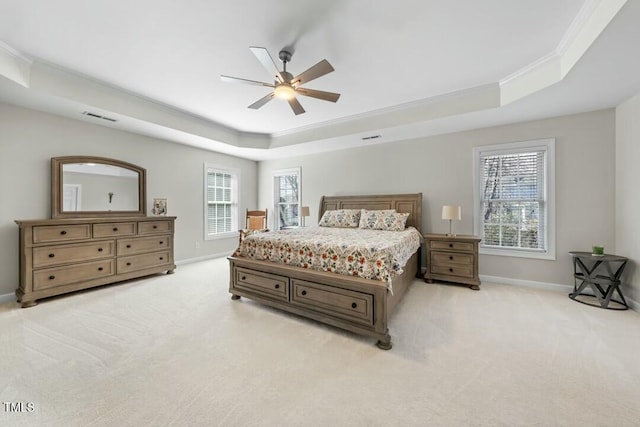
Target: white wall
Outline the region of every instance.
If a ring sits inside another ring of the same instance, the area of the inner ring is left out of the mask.
[[[472,205],[472,148],[476,146],[545,138],[556,138],[557,261],[550,261],[482,255],[480,259],[480,274],[554,284],[572,285],[572,266],[569,250],[588,250],[598,241],[607,248],[614,249],[614,210],[615,122],[613,109],[596,112],[476,130],[446,135],[280,160],[263,161],[258,164],[259,206],[272,206],[272,170],[300,166],[302,178],[302,204],[310,206],[312,215],[307,224],[317,223],[318,206],[321,195],[377,194],[423,192],[423,232],[445,233],[449,224],[439,218],[442,204],[461,204],[463,209],[461,222],[454,224],[459,234],[471,234],[473,230]]]
[[[640,159],[640,93],[616,107],[616,253],[628,257],[630,261],[625,270],[623,290],[625,297],[640,302],[640,269],[636,266],[640,259],[640,193],[639,189],[640,175],[638,168],[638,159]]]
[[[204,190],[203,185],[204,162],[226,165],[240,170],[240,212],[255,207],[257,199],[257,162],[251,161],[87,123],[16,107],[0,103],[0,181],[2,185],[0,204],[0,295],[14,292],[18,285],[18,228],[14,220],[50,218],[50,157],[71,155],[85,155],[109,157],[139,165],[147,169],[147,208],[150,215],[153,198],[168,198],[168,215],[177,216],[175,235],[175,257],[178,262],[212,255],[229,254],[237,247],[237,238],[203,241]],[[196,250],[196,240],[201,247]]]

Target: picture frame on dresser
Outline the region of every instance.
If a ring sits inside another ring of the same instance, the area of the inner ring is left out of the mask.
[[[176,268],[174,260],[174,233],[176,216],[146,217],[146,170],[139,166],[113,159],[89,156],[69,156],[51,159],[52,187],[52,219],[16,220],[19,230],[19,285],[16,291],[17,300],[23,308],[35,305],[41,299],[76,291],[159,273],[172,274]],[[82,200],[75,199],[72,203],[65,203],[65,185],[81,188]]]

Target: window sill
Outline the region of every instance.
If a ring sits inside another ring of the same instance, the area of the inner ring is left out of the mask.
[[[542,252],[543,251],[532,251],[502,248],[492,248],[480,246],[479,249],[479,254],[484,255],[493,255],[509,257],[528,258],[533,259],[552,260],[556,260],[555,251],[551,250]]]
[[[239,232],[237,231],[233,231],[231,232],[219,233],[215,234],[205,235],[204,240],[214,240],[225,239],[236,238],[236,240],[239,236]]]

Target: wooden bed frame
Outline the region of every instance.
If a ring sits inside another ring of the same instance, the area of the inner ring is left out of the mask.
[[[420,272],[420,248],[408,261],[402,274],[394,278],[392,283],[393,295],[388,291],[386,282],[306,269],[287,265],[232,256],[228,258],[230,263],[230,278],[229,291],[235,301],[243,296],[261,303],[356,333],[377,338],[377,346],[385,350],[392,349],[391,338],[388,331],[388,322],[394,308],[401,299],[414,279]],[[326,210],[347,209],[367,209],[371,210],[394,209],[398,212],[409,213],[407,224],[421,231],[422,215],[422,193],[412,194],[357,196],[322,196],[320,204],[319,219]]]

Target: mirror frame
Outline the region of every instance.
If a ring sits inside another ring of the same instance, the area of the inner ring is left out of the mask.
[[[89,156],[66,156],[51,158],[51,218],[106,217],[139,216],[146,216],[146,169],[136,165],[119,160],[101,157]],[[114,166],[124,168],[132,171],[138,173],[138,197],[139,199],[138,210],[124,211],[76,211],[66,212],[62,210],[63,203],[62,199],[63,195],[62,187],[63,183],[63,166],[71,163],[95,163]]]

